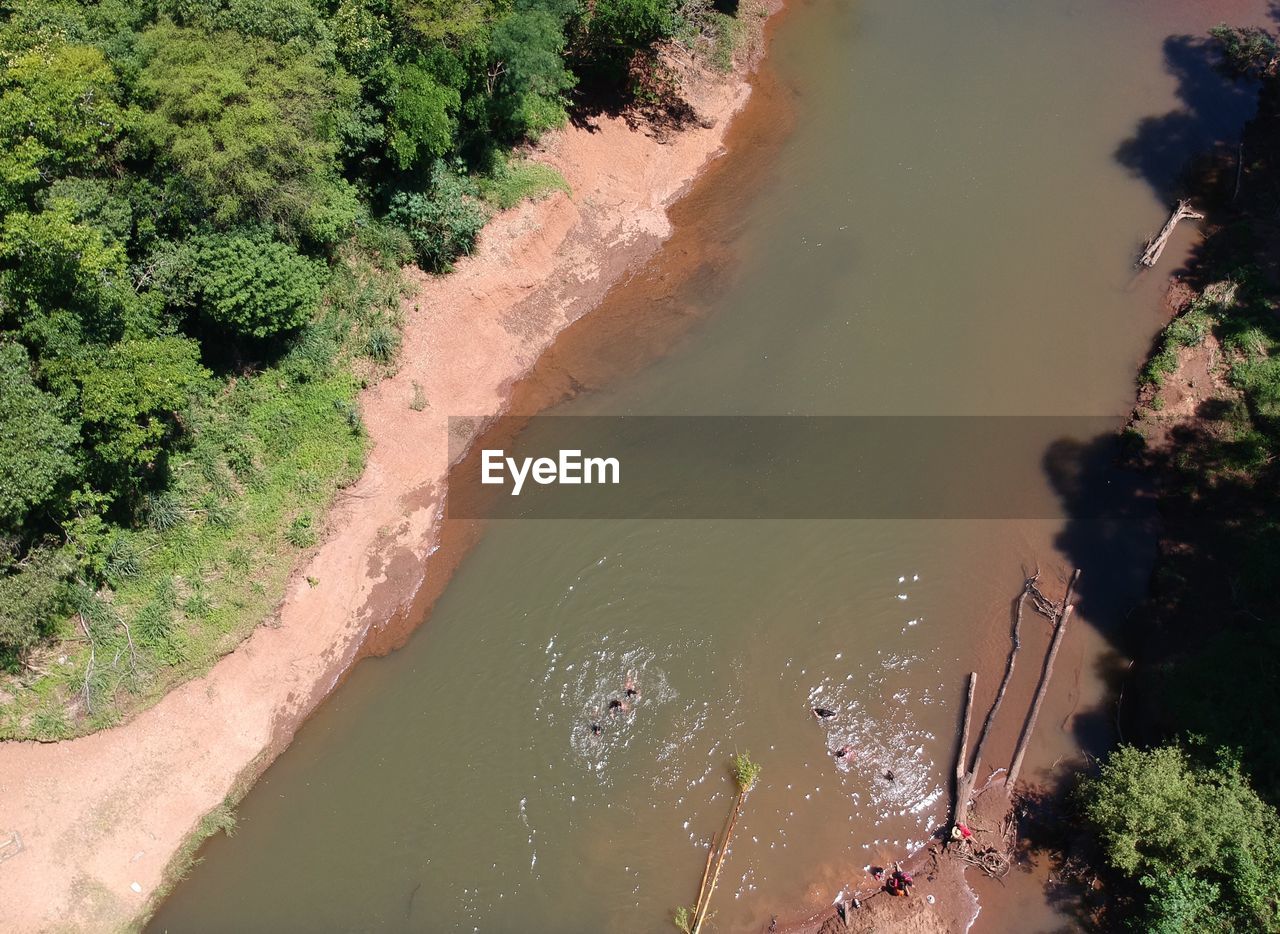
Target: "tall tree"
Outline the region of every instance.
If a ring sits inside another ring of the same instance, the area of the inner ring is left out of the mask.
[[[255,222],[273,224],[285,238],[332,245],[346,235],[361,214],[355,190],[340,174],[339,156],[343,148],[342,129],[350,121],[358,99],[359,86],[329,55],[228,32],[207,33],[163,23],[145,32],[141,43],[147,60],[139,81],[139,92],[148,110],[140,122],[140,134],[158,162],[176,171],[174,185],[187,188],[219,227]]]

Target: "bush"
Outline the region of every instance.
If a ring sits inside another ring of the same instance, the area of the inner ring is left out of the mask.
[[[314,526],[314,521],[310,513],[304,513],[294,518],[285,534],[286,540],[292,545],[299,548],[309,547],[317,542]]]
[[[66,608],[68,601],[67,577],[71,570],[70,563],[61,552],[41,547],[32,550],[20,564],[0,573],[0,666],[8,667],[7,662],[34,645]]]
[[[392,326],[382,321],[377,321],[368,328],[365,338],[364,351],[366,355],[380,363],[389,363],[393,360],[400,345],[400,335]]]
[[[469,180],[451,170],[440,160],[432,168],[429,194],[399,192],[392,198],[390,220],[404,229],[413,244],[418,262],[424,269],[435,272],[447,272],[458,255],[470,254],[487,219],[487,213],[478,202],[475,187]]]
[[[600,0],[589,8],[591,13],[582,20],[583,33],[582,43],[589,66],[611,79],[618,80],[625,76],[627,67],[635,54],[674,34],[679,25],[674,4],[669,0]]]
[[[1123,745],[1111,754],[1097,777],[1083,781],[1078,793],[1083,814],[1095,829],[1109,865],[1148,893],[1143,906],[1146,930],[1280,930],[1280,822],[1274,809],[1259,798],[1233,759],[1222,755],[1214,768],[1193,763],[1182,749],[1170,745],[1146,751]],[[1192,914],[1196,923],[1184,922]]]
[[[221,327],[238,335],[263,338],[298,328],[309,320],[320,296],[324,273],[320,264],[303,256],[287,244],[267,238],[238,234],[204,236],[196,241],[191,252],[190,286],[196,300],[206,316]]]
[[[33,509],[49,501],[53,495],[74,473],[77,466],[73,452],[79,440],[78,431],[58,418],[56,401],[36,386],[32,378],[30,361],[26,349],[15,343],[0,343],[0,528],[19,526]]]

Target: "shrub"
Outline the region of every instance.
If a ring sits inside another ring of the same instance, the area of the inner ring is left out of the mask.
[[[286,540],[292,545],[299,548],[305,548],[315,544],[316,540],[313,519],[310,513],[303,513],[295,518],[291,523],[285,534]]]
[[[432,167],[430,190],[427,194],[399,192],[391,201],[390,219],[405,231],[413,244],[418,262],[424,269],[435,272],[447,272],[458,255],[470,254],[488,215],[478,202],[474,185],[438,160]]]
[[[204,237],[196,241],[191,252],[190,288],[205,315],[220,326],[238,335],[262,338],[298,328],[309,320],[320,296],[324,276],[322,267],[282,242],[243,234],[224,234]]]
[[[0,665],[34,645],[50,624],[66,609],[68,601],[67,577],[71,570],[70,563],[62,553],[48,548],[40,547],[32,550],[21,564],[0,572]]]
[[[740,20],[735,17],[723,13],[715,12],[711,17],[709,28],[712,61],[719,70],[726,73],[732,70],[735,54],[745,35],[745,30]]]
[[[1180,747],[1168,746],[1146,751],[1123,745],[1111,754],[1097,777],[1083,781],[1078,793],[1082,811],[1097,833],[1109,865],[1147,890],[1145,930],[1190,930],[1178,925],[1192,908],[1197,918],[1233,919],[1224,929],[1275,930],[1280,926],[1280,822],[1275,811],[1258,797],[1234,760],[1222,755],[1214,768],[1194,764]],[[1197,930],[1215,929],[1194,924]]]
[[[398,332],[384,321],[377,321],[369,327],[365,339],[364,351],[366,355],[380,363],[390,363],[394,358],[400,343],[400,338]]]
[[[583,31],[582,43],[589,66],[615,79],[622,77],[636,52],[674,34],[678,25],[675,4],[669,0],[600,0],[589,8],[589,15],[583,17],[581,24]]]

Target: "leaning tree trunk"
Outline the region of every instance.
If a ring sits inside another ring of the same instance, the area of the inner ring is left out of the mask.
[[[1049,682],[1052,676],[1054,662],[1064,637],[1068,620],[1074,609],[1071,601],[1081,570],[1075,569],[1057,616],[1053,637],[1047,653],[1037,691],[1031,707],[1011,763],[1006,783],[1011,792],[1015,788],[1027,747],[1035,727],[1040,708],[1047,693]]]
[[[1203,219],[1204,215],[1193,210],[1190,206],[1189,201],[1181,200],[1176,207],[1157,236],[1148,243],[1137,264],[1145,268],[1153,267],[1159,259],[1169,239],[1180,221],[1186,219]]]
[[[975,747],[973,762],[970,766],[967,761],[967,742],[969,734],[972,708],[977,675],[974,671],[970,673],[966,706],[955,770],[956,793],[953,808],[953,824],[963,820],[971,799],[988,738],[1014,672],[1016,657],[1021,644],[1020,631],[1026,599],[1038,578],[1038,574],[1025,580],[1023,589],[1018,598],[1011,635],[1011,644],[1006,663],[1006,667],[995,697],[985,719]]]

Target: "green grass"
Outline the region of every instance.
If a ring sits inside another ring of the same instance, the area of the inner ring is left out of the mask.
[[[1194,301],[1188,310],[1173,320],[1164,330],[1159,340],[1157,350],[1148,361],[1139,377],[1141,385],[1148,387],[1161,388],[1167,378],[1178,369],[1178,349],[1200,345],[1212,331],[1217,321],[1213,313],[1214,303],[1203,297]]]
[[[387,328],[401,296],[399,275],[356,255],[337,270],[320,315],[280,361],[256,375],[234,379],[183,414],[190,442],[171,457],[169,489],[148,499],[138,528],[112,532],[106,565],[107,586],[96,592],[82,586],[73,593],[74,614],[56,625],[53,638],[38,651],[33,676],[0,684],[14,699],[0,710],[0,739],[57,740],[111,726],[158,699],[177,684],[203,673],[275,612],[299,554],[317,541],[320,523],[338,490],[357,479],[364,465],[367,444],[357,405],[359,389],[379,373],[366,344],[372,329]]]
[[[710,59],[713,65],[722,72],[727,73],[732,70],[736,52],[746,35],[745,25],[736,17],[716,12],[709,17],[708,36],[711,44]]]
[[[536,200],[557,191],[572,194],[570,186],[559,171],[546,164],[524,160],[511,162],[503,159],[499,162],[491,173],[478,179],[477,185],[482,198],[497,210],[506,210],[526,200]]]

